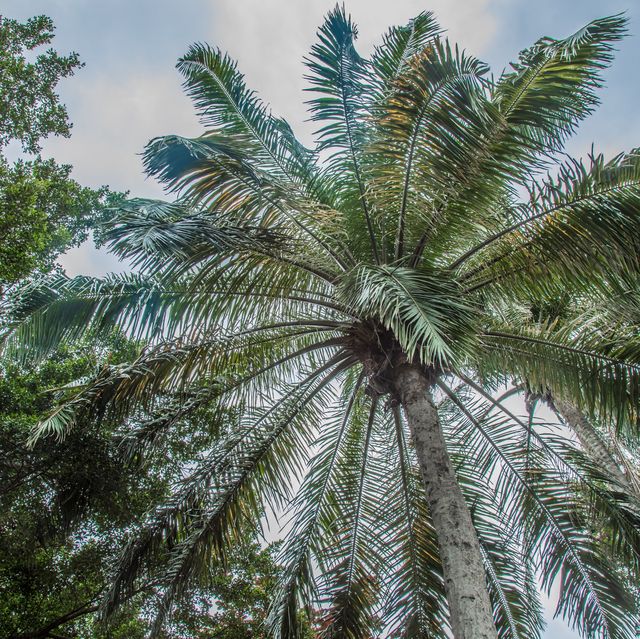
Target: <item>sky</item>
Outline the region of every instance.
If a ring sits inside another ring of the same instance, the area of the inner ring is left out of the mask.
[[[140,154],[149,139],[166,134],[197,135],[201,132],[188,99],[183,94],[175,63],[193,42],[206,42],[218,46],[237,60],[249,86],[256,89],[275,114],[286,118],[305,143],[310,143],[313,127],[306,121],[303,56],[307,53],[324,14],[336,3],[332,0],[181,0],[4,0],[0,1],[0,14],[21,20],[37,14],[51,15],[57,28],[53,46],[62,53],[77,51],[86,66],[60,84],[60,97],[67,106],[73,126],[71,138],[47,140],[43,153],[73,166],[73,176],[83,185],[97,187],[104,184],[139,197],[163,197],[161,188],[143,175]],[[625,11],[629,19],[629,36],[620,44],[614,66],[605,73],[606,86],[601,92],[602,105],[566,147],[572,156],[586,155],[592,146],[610,156],[640,145],[640,75],[640,0],[417,0],[349,0],[345,5],[359,27],[358,51],[367,56],[389,25],[402,24],[423,10],[433,10],[450,39],[490,64],[496,76],[525,48],[542,36],[565,37],[596,17]],[[61,258],[68,274],[99,274],[125,268],[111,256],[87,243]],[[550,622],[545,638],[566,639],[576,637],[559,620]]]

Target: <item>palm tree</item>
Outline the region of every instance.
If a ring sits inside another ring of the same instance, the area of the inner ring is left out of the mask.
[[[554,339],[570,343],[576,348],[599,352],[605,356],[614,356],[636,364],[640,363],[639,337],[640,333],[640,282],[635,275],[633,280],[628,282],[621,278],[603,299],[593,300],[568,298],[547,300],[537,299],[530,307],[524,306],[519,309],[512,309],[515,314],[511,321],[521,327],[527,327],[530,336],[544,339],[552,334]],[[561,396],[556,396],[549,387],[543,394],[529,392],[528,397],[531,404],[541,400],[547,403],[565,425],[573,431],[584,451],[614,483],[636,498],[640,498],[640,480],[638,476],[636,420],[615,419],[613,423],[596,424],[580,408]],[[526,387],[526,378],[513,381]],[[624,399],[619,403],[624,406]],[[620,390],[624,392],[624,384]]]
[[[133,420],[131,448],[162,447],[162,434],[204,406],[219,417],[210,423],[219,443],[190,465],[172,500],[154,514],[122,552],[106,607],[110,611],[142,580],[153,579],[165,590],[157,628],[188,580],[208,575],[247,521],[288,508],[288,535],[281,558],[285,566],[269,623],[274,637],[296,637],[299,604],[320,602],[324,637],[368,637],[380,623],[390,637],[540,637],[543,623],[537,585],[559,587],[558,612],[589,637],[635,637],[634,597],[616,568],[622,560],[632,576],[639,572],[640,530],[635,502],[603,480],[602,472],[565,437],[550,434],[534,420],[520,418],[495,392],[509,379],[525,380],[532,392],[552,391],[601,424],[617,424],[637,436],[640,366],[616,351],[580,345],[569,332],[535,330],[512,321],[516,311],[534,298],[604,299],[622,280],[637,276],[640,229],[640,152],[584,162],[563,159],[563,143],[597,104],[596,90],[626,25],[621,15],[596,20],[565,40],[544,38],[522,53],[512,68],[494,81],[483,63],[448,43],[430,13],[421,14],[405,27],[391,28],[369,61],[354,49],[356,30],[342,8],[329,13],[308,59],[311,119],[319,123],[317,147],[311,151],[247,89],[235,64],[219,50],[196,44],[177,65],[207,131],[195,140],[172,135],[151,140],[144,154],[146,171],[179,196],[175,203],[134,199],[122,205],[105,237],[114,252],[134,263],[140,273],[102,279],[56,277],[26,285],[13,299],[5,351],[40,356],[61,340],[118,326],[149,342],[135,362],[101,369],[94,378],[65,391],[60,407],[33,435],[59,434],[107,411]],[[607,521],[610,533],[600,536],[593,523]]]

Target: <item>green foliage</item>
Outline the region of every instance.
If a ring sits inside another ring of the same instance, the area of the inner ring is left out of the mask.
[[[59,101],[55,89],[60,79],[73,75],[76,69],[82,66],[77,53],[65,57],[50,49],[38,55],[34,61],[29,61],[27,54],[51,42],[53,38],[54,25],[51,19],[45,16],[37,16],[22,23],[2,16],[0,23],[0,62],[2,89],[0,93],[0,148],[4,148],[10,141],[17,140],[26,152],[35,153],[40,150],[39,141],[50,134],[68,137],[71,132],[66,109]]]
[[[145,606],[161,593],[151,588],[132,597],[106,627],[99,622],[96,605],[108,582],[113,561],[125,538],[126,531],[139,526],[145,513],[166,496],[167,489],[180,473],[183,459],[190,459],[194,449],[207,447],[208,412],[193,413],[188,421],[164,443],[160,456],[148,448],[159,436],[157,429],[153,440],[142,422],[123,431],[112,421],[68,433],[63,439],[39,439],[32,448],[26,444],[31,429],[51,408],[59,389],[107,362],[113,367],[137,354],[139,346],[119,335],[80,351],[58,351],[37,367],[4,363],[0,383],[0,403],[3,409],[0,421],[0,512],[2,523],[0,527],[0,624],[2,637],[47,636],[47,631],[95,639],[132,639],[145,637],[149,627]],[[274,558],[275,548],[261,549],[250,530],[246,530],[243,544],[228,555],[226,564],[213,567],[201,587],[193,588],[181,596],[178,612],[165,634],[172,639],[217,636],[232,639],[264,637],[264,622],[279,570]]]
[[[536,583],[559,588],[558,613],[587,636],[617,639],[635,638],[638,614],[629,583],[640,575],[638,502],[533,410],[525,421],[491,393],[512,380],[539,393],[557,393],[637,446],[640,404],[636,304],[616,304],[626,319],[613,326],[606,305],[637,288],[640,260],[640,176],[637,150],[614,158],[560,161],[562,144],[597,104],[596,90],[626,25],[621,15],[596,20],[565,40],[542,38],[499,78],[489,77],[486,65],[447,42],[429,13],[390,31],[369,61],[355,51],[356,27],[339,6],[329,13],[308,59],[312,119],[319,124],[316,149],[307,151],[248,88],[235,63],[215,48],[196,44],[178,64],[206,130],[193,140],[173,135],[151,140],[144,153],[145,169],[178,198],[172,203],[133,199],[122,206],[102,239],[141,269],[136,275],[70,279],[56,275],[22,286],[12,299],[4,342],[8,356],[41,358],[67,340],[108,333],[115,325],[150,341],[136,359],[109,366],[63,390],[59,406],[33,430],[35,438],[81,433],[98,418],[128,420],[128,447],[133,457],[161,453],[181,425],[198,415],[205,439],[192,449],[182,480],[124,544],[102,609],[112,615],[145,583],[160,583],[153,634],[170,627],[175,604],[228,558],[250,523],[284,510],[292,522],[267,623],[272,637],[296,639],[306,631],[298,610],[316,609],[321,637],[367,638],[380,631],[394,637],[447,637],[449,611],[438,541],[396,383],[404,366],[413,366],[436,391],[443,430],[481,550],[499,638],[539,637],[544,623]],[[609,521],[606,537],[597,527]]]
[[[17,161],[12,167],[0,157],[0,232],[3,238],[0,244],[0,282],[13,283],[36,269],[48,271],[53,267],[55,258],[70,247],[78,245],[87,239],[90,228],[96,224],[97,212],[102,206],[107,193],[106,189],[94,190],[81,186],[70,177],[71,167],[67,165],[58,165],[52,160]]]
[[[168,632],[169,636],[208,639],[214,637],[222,639],[266,639],[267,635],[265,624],[273,591],[277,584],[280,570],[275,559],[278,548],[276,543],[263,549],[253,539],[248,531],[246,539],[235,547],[228,559],[227,569],[214,569],[206,587],[189,591],[178,603],[176,612]],[[312,639],[311,626],[307,622],[301,621],[306,628],[304,638]]]
[[[77,245],[86,239],[107,194],[107,189],[92,190],[81,186],[70,177],[71,167],[43,159],[38,155],[28,160],[20,160],[12,164],[5,157],[6,146],[11,142],[19,143],[25,153],[32,155],[40,153],[42,140],[51,134],[69,137],[71,128],[65,106],[60,103],[55,89],[61,79],[72,75],[82,65],[76,52],[65,57],[50,49],[35,56],[33,52],[52,41],[54,28],[50,17],[39,16],[21,23],[0,15],[0,235],[0,287],[13,284],[36,269],[49,270],[57,256],[69,247]]]
[[[78,352],[60,351],[41,366],[25,368],[11,363],[3,363],[0,381],[0,402],[2,409],[0,420],[0,509],[1,513],[0,544],[3,549],[0,567],[0,625],[8,637],[37,632],[51,624],[65,628],[83,637],[93,637],[93,624],[87,624],[84,617],[93,613],[108,574],[110,558],[127,528],[163,491],[163,484],[148,474],[138,474],[122,466],[111,440],[109,429],[95,427],[71,435],[62,442],[41,440],[33,448],[26,446],[30,431],[55,402],[54,389],[91,372],[101,359],[109,357],[115,361],[128,358],[135,350],[134,345],[119,337],[102,346]],[[136,623],[142,632],[144,623]]]

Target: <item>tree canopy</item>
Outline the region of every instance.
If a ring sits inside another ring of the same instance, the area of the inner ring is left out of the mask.
[[[0,364],[0,521],[0,636],[4,639],[44,639],[70,635],[79,639],[142,639],[151,627],[147,609],[158,595],[152,586],[131,598],[107,627],[100,622],[98,603],[109,582],[114,560],[128,532],[142,524],[145,513],[166,499],[171,486],[179,480],[184,459],[190,460],[193,448],[204,446],[203,421],[193,416],[159,455],[147,455],[130,430],[125,434],[117,424],[104,422],[98,427],[79,430],[61,440],[43,439],[31,446],[27,443],[34,426],[54,407],[56,391],[108,362],[114,365],[136,353],[140,346],[118,335],[78,350],[61,349],[40,366],[23,366],[6,362]],[[206,586],[195,585],[182,595],[178,612],[164,636],[168,639],[207,639],[213,636],[223,639],[257,639],[264,636],[264,624],[270,596],[280,570],[274,558],[276,548],[262,548],[255,540],[255,531],[247,527],[242,544],[229,557],[225,566],[217,566]]]
[[[317,607],[322,637],[364,639],[380,631],[393,637],[480,639],[540,637],[544,623],[538,587],[559,589],[557,612],[586,637],[635,638],[639,619],[634,584],[640,574],[640,512],[637,498],[563,431],[536,414],[536,397],[555,398],[637,446],[640,402],[640,363],[634,343],[557,319],[563,299],[574,321],[580,308],[600,308],[637,285],[640,262],[640,152],[568,160],[563,144],[598,104],[597,89],[627,26],[623,16],[601,17],[565,39],[541,38],[495,79],[484,63],[449,42],[429,12],[387,32],[369,60],[355,51],[356,28],[343,8],[329,12],[307,60],[311,119],[318,123],[316,148],[307,150],[246,85],[238,67],[223,51],[196,43],[177,64],[205,130],[196,138],[167,135],[150,141],[144,152],[146,172],[165,185],[174,202],[134,199],[122,204],[105,236],[114,253],[135,263],[138,273],[100,278],[54,276],[25,285],[13,297],[6,355],[41,359],[63,342],[119,329],[149,344],[135,359],[108,366],[62,393],[59,406],[35,428],[33,438],[70,435],[106,418],[133,424],[140,410],[157,415],[139,431],[149,448],[160,450],[180,421],[205,410],[210,441],[193,455],[188,474],[127,542],[101,607],[111,615],[146,583],[161,584],[153,632],[160,635],[189,584],[205,582],[243,537],[246,524],[283,511],[291,524],[279,558],[283,565],[267,621],[271,637],[294,639],[303,631],[299,609]],[[516,414],[504,400],[519,390],[528,393],[528,415]]]
[[[0,15],[0,238],[0,288],[13,284],[36,269],[48,271],[59,254],[85,240],[107,193],[106,188],[95,190],[81,186],[71,178],[71,167],[40,156],[42,140],[51,135],[69,137],[71,129],[66,108],[60,103],[56,88],[59,81],[74,74],[82,65],[76,52],[64,57],[52,49],[35,54],[42,47],[51,43],[54,29],[52,20],[44,15],[32,18],[23,23]],[[12,163],[6,157],[7,146],[12,143],[19,145],[27,157]]]

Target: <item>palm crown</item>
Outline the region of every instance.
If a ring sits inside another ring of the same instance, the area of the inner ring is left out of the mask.
[[[226,54],[197,44],[177,64],[207,132],[194,140],[172,135],[151,140],[144,154],[146,171],[180,195],[174,203],[136,199],[122,205],[106,235],[114,252],[138,266],[139,274],[94,279],[57,277],[28,285],[16,295],[6,349],[42,355],[60,340],[119,325],[150,342],[134,363],[102,369],[95,378],[69,390],[59,408],[34,434],[59,433],[106,410],[135,419],[129,436],[139,447],[162,445],[162,433],[201,407],[212,406],[219,443],[196,460],[170,502],[155,513],[122,554],[106,608],[112,608],[143,578],[160,579],[164,613],[189,579],[207,574],[248,520],[287,506],[292,520],[282,556],[285,567],[270,618],[274,636],[295,637],[299,604],[320,601],[324,637],[368,637],[380,623],[390,636],[445,637],[450,625],[456,637],[537,637],[543,628],[536,582],[560,585],[558,611],[589,636],[634,637],[635,617],[629,582],[638,571],[638,522],[635,502],[567,438],[511,411],[492,391],[512,380],[533,392],[551,392],[632,440],[636,434],[640,371],[637,340],[605,339],[545,312],[560,298],[574,308],[590,308],[624,292],[637,280],[640,227],[640,153],[561,161],[563,142],[598,103],[595,92],[626,22],[618,16],[596,20],[566,40],[541,39],[495,81],[483,63],[447,43],[430,13],[421,14],[405,27],[391,29],[368,61],[354,50],[355,27],[339,7],[328,15],[308,60],[311,118],[320,124],[314,152],[299,144],[287,123],[269,114]],[[462,583],[478,583],[477,565],[482,570],[477,606],[460,604]],[[460,540],[449,538],[442,512],[450,507]]]

